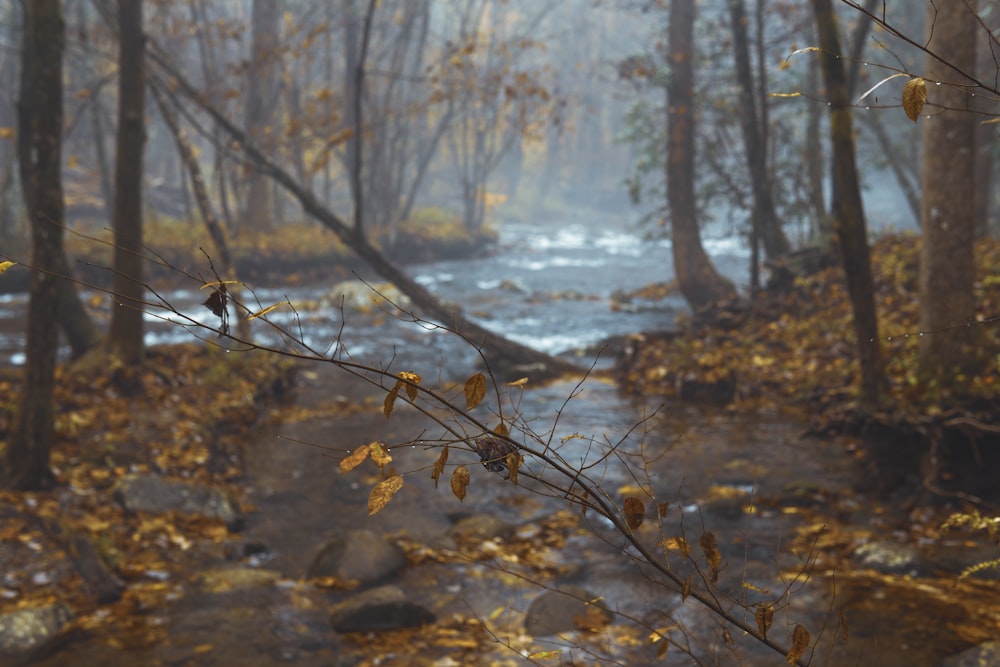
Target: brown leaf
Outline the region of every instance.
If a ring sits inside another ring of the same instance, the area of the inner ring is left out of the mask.
[[[926,81],[920,77],[914,77],[907,82],[902,93],[902,105],[905,113],[910,120],[916,123],[918,118],[927,99]]]
[[[373,516],[386,506],[391,499],[403,486],[403,478],[397,474],[382,481],[374,487],[370,493],[368,501],[368,512],[369,516]]]
[[[405,371],[397,373],[397,377],[411,384],[404,384],[407,395],[410,401],[416,400],[419,391],[415,385],[419,385],[421,381],[421,376],[415,373]]]
[[[439,479],[443,471],[448,459],[449,451],[448,445],[445,445],[438,458],[433,465],[432,478],[437,489]]]
[[[664,657],[667,653],[669,648],[669,642],[665,637],[659,647],[657,651],[656,657],[659,659]]]
[[[494,433],[501,436],[509,436],[509,430],[507,426],[501,420],[493,430]]]
[[[645,515],[645,507],[643,502],[637,497],[627,497],[623,504],[623,510],[628,527],[632,530],[638,529],[644,521]]]
[[[701,535],[700,543],[710,570],[710,579],[712,583],[716,583],[718,579],[719,569],[722,560],[721,553],[718,548],[715,536],[710,532],[706,532]]]
[[[685,579],[682,590],[682,602],[686,601],[686,598],[690,595],[692,587],[692,579],[690,575]]]
[[[793,665],[802,657],[809,645],[810,639],[810,635],[807,629],[800,624],[796,624],[793,631],[792,645],[786,657],[787,664]]]
[[[395,402],[398,396],[398,393],[402,385],[398,380],[392,390],[388,392],[384,400],[383,411],[385,417],[389,418],[393,410]]]
[[[466,490],[470,481],[470,474],[466,465],[460,465],[455,468],[452,474],[450,482],[453,493],[461,502],[466,495]]]
[[[663,518],[666,514],[671,502],[668,501],[658,504],[657,509],[659,518]]]
[[[346,457],[340,461],[339,467],[342,474],[346,473],[354,469],[364,461],[368,457],[370,450],[369,445],[365,444],[358,447]]]
[[[467,410],[471,410],[478,406],[485,396],[486,392],[486,381],[485,376],[481,373],[476,373],[467,380],[464,387],[464,393],[467,404]]]
[[[371,459],[380,470],[384,469],[386,465],[392,461],[392,457],[386,448],[382,443],[376,441],[369,444]]]
[[[757,606],[755,612],[755,618],[758,629],[762,637],[767,638],[767,633],[773,623],[774,609],[773,605],[767,604]]]
[[[577,629],[588,632],[596,632],[611,622],[611,618],[607,612],[594,604],[587,604],[586,610],[573,618],[574,625]]]
[[[508,470],[508,478],[512,483],[517,484],[518,472],[520,467],[523,462],[523,456],[515,452],[510,452],[506,458],[506,462]]]

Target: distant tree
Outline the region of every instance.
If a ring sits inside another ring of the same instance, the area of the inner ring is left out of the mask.
[[[281,0],[253,0],[251,23],[251,50],[247,75],[245,121],[248,134],[257,144],[268,150],[274,149],[278,132],[277,121],[279,39],[279,21],[282,5]],[[246,229],[254,231],[268,230],[272,225],[274,211],[273,186],[265,176],[251,168],[246,176],[245,201],[242,223]]]
[[[854,336],[860,369],[860,396],[862,403],[869,407],[876,405],[883,394],[886,382],[879,337],[866,224],[855,155],[853,120],[848,93],[847,77],[841,53],[838,23],[830,0],[812,0],[813,8],[820,46],[822,71],[830,113],[830,140],[833,157],[832,211],[840,255],[852,308]]]
[[[721,299],[735,295],[735,286],[715,270],[702,246],[698,224],[694,180],[695,168],[694,49],[695,0],[671,0],[668,41],[670,71],[666,89],[667,99],[667,156],[666,165],[667,199],[669,209],[674,267],[679,287],[687,302],[696,310]]]
[[[978,24],[975,0],[965,2],[927,3],[927,46],[936,56],[927,55],[924,78],[946,85],[933,86],[928,99],[936,109],[923,119],[921,178],[923,196],[921,210],[922,243],[920,257],[920,326],[922,331],[937,331],[974,320],[975,306],[973,293],[974,273],[973,245],[975,237],[976,128],[980,117],[970,112],[971,99],[964,87],[972,82],[956,72],[974,73],[976,62],[975,48]],[[954,384],[976,362],[975,338],[978,328],[954,328],[947,336],[933,335],[920,337],[919,362],[922,377],[944,387]]]
[[[64,204],[60,172],[63,116],[62,87],[62,57],[65,39],[65,28],[58,0],[34,0],[25,4],[19,109],[19,160],[22,185],[31,225],[32,247],[24,381],[12,434],[6,448],[6,484],[15,489],[37,489],[51,482],[50,459],[55,417],[53,397],[58,340],[57,323],[60,280],[56,274],[63,251]]]
[[[142,214],[143,150],[145,141],[144,42],[141,0],[118,0],[119,37],[119,107],[115,171],[115,187],[113,221],[114,239],[114,298],[118,307],[113,308],[108,340],[109,352],[127,364],[138,364],[144,355],[143,334],[143,271]]]

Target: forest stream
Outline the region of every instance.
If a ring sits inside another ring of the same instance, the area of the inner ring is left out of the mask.
[[[226,569],[206,555],[206,569],[184,581],[165,581],[171,591],[162,607],[148,610],[148,622],[163,631],[164,641],[134,649],[85,639],[37,664],[53,667],[65,665],[428,665],[554,664],[775,665],[785,660],[732,629],[727,631],[705,610],[639,564],[608,524],[557,497],[541,495],[530,481],[514,484],[456,447],[449,462],[468,464],[472,476],[463,502],[454,497],[445,477],[438,486],[431,479],[441,428],[401,402],[388,420],[382,414],[383,393],[330,365],[317,363],[300,369],[293,404],[278,407],[244,448],[247,521],[240,534],[241,547]],[[780,597],[770,636],[788,643],[796,623],[808,628],[814,641],[811,665],[945,667],[947,657],[977,642],[976,615],[948,597],[960,565],[943,544],[912,544],[905,534],[889,530],[906,520],[891,504],[864,499],[854,492],[864,468],[848,440],[804,438],[807,417],[796,411],[739,411],[625,396],[604,374],[613,353],[597,358],[602,342],[631,333],[669,328],[684,307],[681,299],[612,301],[618,295],[670,277],[669,247],[593,226],[504,226],[499,252],[486,258],[421,265],[411,269],[422,283],[499,333],[596,368],[589,380],[534,384],[503,388],[526,425],[568,460],[592,463],[600,446],[616,445],[619,452],[589,470],[614,501],[640,494],[665,509],[661,520],[647,515],[637,534],[657,554],[710,530],[724,556],[717,589],[726,605],[752,626],[755,618],[735,605]],[[337,333],[352,359],[422,374],[426,385],[461,384],[477,367],[476,353],[455,338],[377,308],[352,311],[328,298],[329,285],[258,291],[263,306],[288,298],[297,309],[276,310],[274,317],[303,336],[315,349],[328,350]],[[359,592],[306,577],[324,543],[360,528],[402,543],[410,563],[385,580],[438,620],[421,630],[343,634],[331,631],[329,607]],[[545,587],[583,589],[607,608],[669,634],[674,643],[664,656],[645,630],[622,618],[553,635],[529,636],[524,627]],[[337,466],[345,451],[375,440],[385,443],[406,484],[380,513],[368,518],[367,496],[381,476],[370,462],[344,475]],[[745,284],[747,256],[739,248],[708,242],[719,270]],[[207,321],[198,292],[177,292],[170,297],[177,308]],[[149,343],[178,341],[184,330],[151,317]],[[527,459],[524,470],[549,474]],[[686,563],[675,551],[672,560],[683,573]],[[11,355],[16,346],[6,339],[2,350]]]

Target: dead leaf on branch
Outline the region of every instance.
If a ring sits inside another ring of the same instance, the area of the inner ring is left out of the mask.
[[[793,636],[792,645],[786,657],[787,664],[794,665],[804,654],[809,645],[810,639],[810,634],[806,628],[800,624],[796,624],[793,631]]]
[[[380,470],[384,470],[385,466],[392,461],[392,457],[389,453],[387,448],[381,443],[376,441],[369,444],[371,459]]]
[[[415,373],[402,371],[398,373],[397,376],[403,382],[397,384],[402,384],[405,388],[408,397],[410,401],[416,400],[418,393],[417,385],[419,385],[422,379],[421,376]]]
[[[508,469],[508,478],[513,484],[517,485],[518,473],[519,469],[523,463],[524,457],[516,452],[510,452],[506,458],[506,462]]]
[[[438,482],[441,475],[447,462],[449,453],[448,445],[445,445],[438,458],[433,465],[432,477],[436,489],[438,486]]]
[[[641,499],[634,497],[627,497],[623,504],[623,511],[628,527],[633,531],[639,528],[643,522],[645,517],[645,507]]]
[[[11,267],[16,265],[16,263],[8,260],[0,262],[0,274],[4,273]]]
[[[398,380],[396,384],[387,394],[384,400],[383,407],[383,413],[386,418],[389,418],[393,410],[396,399],[397,399],[399,390],[402,385]]]
[[[460,501],[465,499],[466,491],[470,481],[470,473],[467,467],[463,464],[456,467],[452,474],[450,482],[453,493]]]
[[[403,478],[397,474],[382,481],[374,487],[370,493],[368,501],[368,515],[373,516],[385,507],[392,498],[403,486]]]
[[[706,532],[701,535],[700,543],[710,570],[710,581],[715,584],[718,580],[719,568],[721,565],[722,557],[715,536],[710,532]]]
[[[768,604],[756,606],[755,614],[755,618],[759,632],[765,638],[767,637],[767,633],[773,623],[774,609],[773,605]]]
[[[914,77],[907,82],[902,93],[902,105],[905,113],[910,120],[916,123],[926,101],[927,97],[926,81],[920,77]]]
[[[476,373],[467,380],[464,387],[464,393],[467,405],[466,409],[471,410],[478,406],[485,397],[486,393],[486,381],[485,376],[481,373]]]
[[[368,457],[370,450],[369,445],[365,444],[357,448],[346,457],[340,461],[339,467],[342,474],[346,473],[354,469],[364,461]]]

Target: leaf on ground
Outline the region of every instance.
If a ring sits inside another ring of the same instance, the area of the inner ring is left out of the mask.
[[[907,82],[902,93],[902,105],[905,113],[911,121],[916,122],[927,99],[926,81],[920,77],[914,77]]]
[[[715,536],[710,532],[706,532],[701,535],[700,542],[705,558],[710,570],[710,579],[712,583],[718,582],[719,568],[721,565],[722,557]]]
[[[370,493],[368,501],[368,512],[369,516],[373,516],[386,506],[391,499],[403,487],[403,478],[397,474],[382,481],[374,487]]]
[[[442,474],[448,459],[449,451],[448,445],[445,445],[438,458],[433,465],[432,478],[437,489],[439,479]]]
[[[379,469],[382,470],[393,460],[386,447],[378,441],[370,443],[370,456],[372,460]]]
[[[418,388],[414,385],[419,385],[422,379],[421,376],[415,373],[405,371],[397,373],[397,377],[404,382],[405,390],[410,401],[415,401],[418,395]]]
[[[370,448],[368,444],[364,444],[357,448],[346,457],[340,461],[339,467],[342,474],[346,473],[354,469],[364,461],[368,456],[370,452]]]
[[[470,481],[470,473],[466,465],[460,465],[455,468],[452,474],[450,482],[453,494],[461,501],[465,498],[468,485]]]
[[[481,373],[476,373],[467,380],[464,387],[464,393],[467,405],[467,410],[471,410],[478,406],[485,397],[486,393],[486,381],[485,376]]]
[[[394,408],[395,402],[398,396],[398,393],[402,385],[398,380],[393,389],[388,392],[384,400],[383,407],[383,413],[386,418],[389,418]]]
[[[806,628],[800,624],[796,624],[793,631],[792,645],[786,657],[787,664],[793,665],[803,656],[809,645],[810,639],[810,634]]]
[[[16,263],[8,260],[0,262],[0,274],[4,273],[11,267],[16,265]]]
[[[638,529],[644,521],[645,515],[645,506],[641,499],[634,497],[627,497],[623,504],[623,510],[628,527],[632,530]]]

